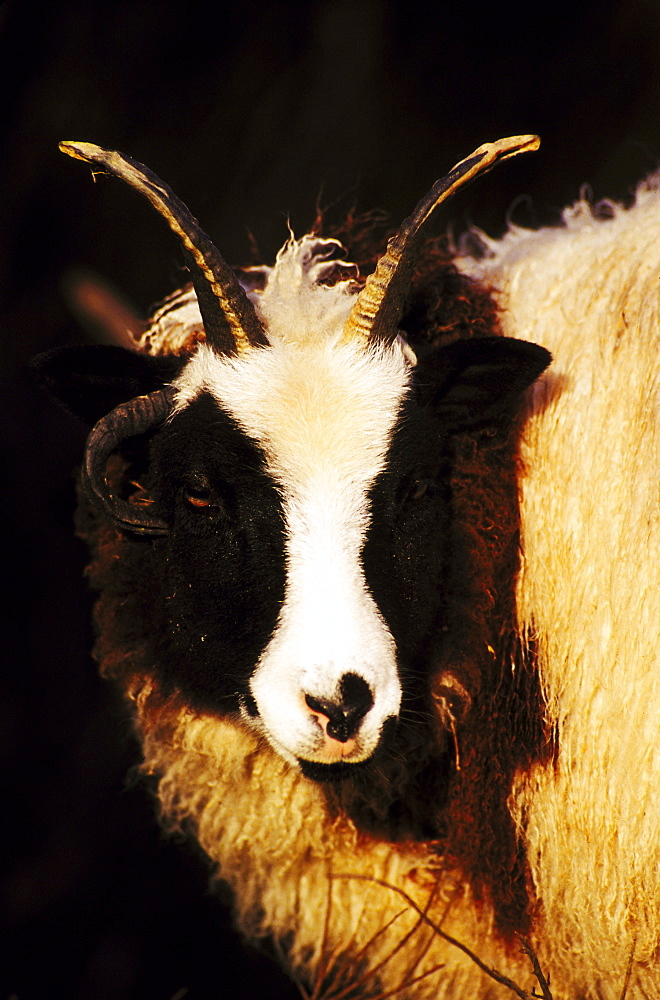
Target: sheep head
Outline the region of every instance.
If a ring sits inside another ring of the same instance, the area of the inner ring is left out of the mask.
[[[246,290],[185,206],[156,175],[129,157],[86,143],[62,142],[61,150],[117,176],[147,197],[179,237],[191,273],[204,333],[201,343],[178,359],[105,352],[101,367],[122,369],[124,386],[141,385],[94,424],[86,448],[81,481],[89,501],[122,531],[147,543],[140,551],[154,576],[153,648],[161,676],[199,709],[240,714],[246,724],[259,730],[279,754],[315,779],[340,778],[375,756],[400,718],[403,694],[443,626],[442,578],[446,570],[447,440],[506,411],[550,361],[548,353],[534,344],[500,337],[482,337],[416,353],[400,334],[399,324],[425,223],[449,195],[503,158],[538,147],[536,137],[522,136],[484,145],[437,182],[390,241],[373,274],[359,287],[352,265],[332,259],[338,243],[309,237],[289,241],[261,288]],[[126,499],[106,474],[108,461],[127,439],[150,437],[146,496]],[[329,268],[339,275],[333,285],[325,283]]]

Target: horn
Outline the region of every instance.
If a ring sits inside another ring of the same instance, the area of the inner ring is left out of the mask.
[[[267,343],[264,330],[254,308],[231,269],[185,205],[164,182],[145,166],[120,152],[105,149],[91,143],[66,141],[59,144],[60,150],[70,156],[101,167],[105,171],[115,175],[146,197],[167,222],[181,241],[199,303],[208,342],[218,354],[243,353],[252,347]]]
[[[539,148],[540,140],[537,136],[523,135],[503,139],[482,145],[469,156],[454,166],[448,175],[438,180],[388,243],[386,252],[379,260],[375,270],[367,279],[355,302],[342,336],[342,341],[361,340],[366,344],[378,342],[389,344],[396,338],[398,325],[413,271],[422,228],[439,205],[477,176],[488,171],[497,163],[519,153],[534,151]]]
[[[139,534],[155,536],[166,534],[169,528],[164,521],[150,513],[145,509],[121,499],[113,495],[105,477],[105,469],[108,458],[123,439],[143,433],[163,423],[169,415],[177,392],[172,385],[146,395],[137,397],[117,407],[95,424],[87,439],[81,477],[83,488],[87,497],[98,509],[111,516],[119,526]]]

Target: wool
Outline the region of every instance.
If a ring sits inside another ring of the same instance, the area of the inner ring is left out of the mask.
[[[660,526],[657,475],[660,441],[658,414],[658,353],[660,332],[657,285],[660,268],[660,191],[653,179],[640,189],[629,211],[612,204],[604,214],[582,201],[565,212],[562,227],[535,232],[513,229],[498,244],[485,239],[486,255],[480,261],[462,260],[464,270],[493,286],[507,334],[532,337],[554,354],[554,366],[532,389],[520,453],[525,470],[521,481],[522,565],[517,591],[520,630],[534,634],[547,711],[556,733],[556,759],[518,775],[510,805],[524,843],[543,917],[536,931],[537,948],[558,995],[619,997],[632,955],[629,996],[660,996],[660,897],[659,893],[660,829],[656,800],[660,757],[657,723],[660,704],[657,631],[660,620]]]
[[[493,961],[492,918],[475,907],[464,881],[428,844],[393,845],[360,833],[349,819],[330,810],[321,788],[291,768],[238,723],[193,715],[181,705],[175,713],[171,703],[154,710],[158,694],[147,682],[134,694],[142,721],[145,769],[159,775],[159,799],[167,825],[191,832],[217,866],[215,874],[234,890],[237,924],[252,938],[271,937],[280,942],[288,968],[306,985],[326,976],[330,982],[340,977],[346,963],[352,977],[366,976],[361,995],[375,996],[381,988],[391,989],[442,964],[443,969],[418,982],[415,997],[451,996],[475,982],[472,961],[438,937],[395,890],[401,889],[446,932],[475,948],[482,960]],[[485,996],[503,996],[480,971]],[[332,997],[332,989],[319,995]]]

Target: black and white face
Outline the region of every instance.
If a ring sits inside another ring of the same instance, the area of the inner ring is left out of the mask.
[[[218,355],[202,344],[176,380],[177,399],[171,420],[156,434],[152,452],[155,498],[170,531],[153,543],[161,619],[151,623],[156,659],[164,677],[177,685],[195,708],[240,713],[281,756],[313,777],[332,777],[373,756],[400,711],[412,679],[416,696],[443,625],[450,504],[446,443],[453,432],[480,419],[496,403],[520,392],[547,362],[533,346],[499,337],[442,347],[413,367],[398,343],[368,350],[355,343],[273,344],[240,357]]]
[[[241,359],[221,357],[202,347],[178,380],[179,404],[170,425],[161,433],[155,453],[160,479],[180,484],[163,504],[176,525],[163,545],[170,550],[168,573],[178,576],[168,595],[170,655],[177,656],[177,633],[195,645],[193,670],[172,664],[175,674],[188,674],[187,683],[237,695],[244,718],[259,729],[285,760],[329,765],[360,762],[373,755],[387,720],[397,716],[402,701],[395,641],[366,580],[362,556],[371,520],[371,492],[386,464],[394,427],[408,389],[409,366],[398,346],[371,353],[348,344],[322,349],[257,349]],[[194,641],[190,621],[193,614],[200,640]]]

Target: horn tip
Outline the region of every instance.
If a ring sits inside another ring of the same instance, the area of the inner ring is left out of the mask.
[[[534,152],[539,149],[541,142],[539,135],[529,134],[524,134],[503,138],[492,143],[487,143],[476,152],[487,152],[494,156],[500,160],[523,153]]]
[[[523,135],[511,137],[506,141],[512,144],[516,152],[530,152],[538,150],[542,141],[539,136],[534,134],[526,134]]]
[[[76,141],[61,141],[59,144],[59,150],[69,156],[88,162],[92,161],[98,153],[105,152],[101,147],[92,143]]]

